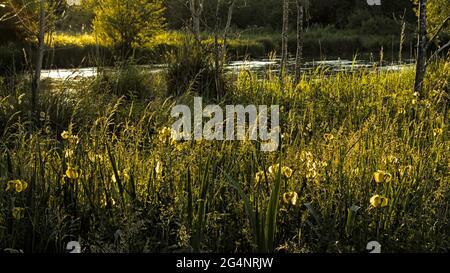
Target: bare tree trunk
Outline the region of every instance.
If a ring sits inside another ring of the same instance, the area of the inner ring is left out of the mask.
[[[237,0],[232,0],[232,1],[229,7],[228,11],[227,22],[224,31],[224,46],[223,44],[224,50],[223,48],[224,52],[225,53],[227,49],[227,42],[229,30],[231,26],[232,16],[233,16],[233,12],[236,1]]]
[[[418,43],[417,58],[416,67],[415,88],[415,92],[418,92],[420,96],[422,96],[423,90],[423,83],[426,72],[425,62],[426,58],[427,36],[427,19],[426,8],[427,0],[419,0],[419,26]]]
[[[216,97],[219,98],[222,94],[222,90],[221,86],[220,75],[221,71],[222,71],[220,62],[220,58],[219,37],[219,30],[220,24],[219,15],[221,0],[217,0],[216,11],[216,15],[215,13],[216,18],[215,35],[215,44],[214,42],[215,48],[214,47],[215,53],[215,57],[214,55],[215,61],[215,70],[214,75],[215,73],[215,79]]]
[[[35,62],[35,68],[34,75],[32,81],[32,112],[32,117],[36,123],[39,119],[38,114],[39,113],[38,108],[38,96],[40,85],[40,81],[43,61],[45,46],[46,19],[45,0],[40,0],[40,10],[39,25],[38,44],[38,48],[36,57]]]
[[[200,41],[200,21],[203,10],[203,0],[190,0],[190,9],[192,20],[194,35],[195,35],[197,40]]]
[[[288,55],[288,42],[289,20],[289,0],[283,0],[283,18],[282,39],[282,49],[281,64],[281,68],[280,79],[282,83],[282,91],[284,91],[284,78],[286,70]]]
[[[39,121],[38,96],[40,84],[41,73],[43,61],[45,46],[46,20],[46,0],[40,0],[39,28],[39,32],[37,36],[38,40],[38,48],[36,57],[35,62],[35,69],[34,74],[32,78],[31,91],[31,118],[32,122],[30,130],[33,131],[36,125]],[[34,253],[35,231],[31,222],[31,220],[27,220],[28,224],[25,230],[25,251],[28,253]],[[29,190],[26,197],[26,203],[27,207],[29,207],[31,211],[34,211],[36,205],[33,198],[36,189],[36,173],[35,171],[32,177]]]
[[[304,24],[303,26],[304,18],[304,10],[303,5],[300,0],[296,0],[297,12],[297,45],[296,60],[295,75],[295,79],[296,83],[298,83],[300,79],[301,75],[301,69],[303,58],[303,54],[304,32]]]

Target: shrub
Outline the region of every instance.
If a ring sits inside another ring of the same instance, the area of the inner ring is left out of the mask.
[[[133,49],[144,45],[155,35],[162,31],[164,23],[163,15],[164,9],[161,0],[153,0],[149,1],[139,0],[126,1],[110,0],[101,0],[95,5],[94,10],[96,15],[94,22],[94,30],[98,37],[104,40],[115,49],[116,56],[122,61],[126,60],[132,53]]]
[[[93,89],[97,92],[111,94],[121,97],[123,96],[128,99],[148,99],[152,97],[158,86],[154,81],[157,79],[157,75],[149,75],[149,73],[142,69],[134,65],[129,64],[121,68],[116,68],[112,70],[106,69],[100,71],[98,76],[94,83]]]
[[[223,73],[215,69],[213,61],[213,56],[212,51],[208,45],[199,46],[192,38],[188,38],[186,42],[177,50],[173,51],[167,57],[168,69],[166,78],[167,80],[167,90],[169,95],[178,96],[190,91],[195,92],[202,96],[213,98],[222,96],[226,87]],[[216,84],[216,76],[217,76],[219,80]]]

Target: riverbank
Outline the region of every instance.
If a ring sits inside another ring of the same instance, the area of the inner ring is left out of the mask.
[[[396,35],[363,35],[353,30],[338,30],[331,27],[312,29],[305,33],[304,48],[305,59],[325,60],[331,56],[350,59],[356,54],[365,55],[369,58],[380,59],[382,53],[386,60],[397,60],[400,46],[400,41]],[[88,67],[102,65],[114,65],[114,60],[112,48],[91,34],[76,35],[72,34],[54,34],[48,46],[44,63],[44,68],[63,68]],[[231,35],[228,44],[228,57],[232,60],[242,60],[247,58],[256,59],[265,58],[273,52],[279,52],[281,47],[281,35],[277,33],[256,33],[236,32]],[[155,37],[151,43],[135,50],[135,59],[138,64],[164,63],[168,52],[174,51],[182,47],[187,37],[179,32],[168,32]],[[0,63],[2,67],[15,67],[19,69],[24,65],[24,48],[30,58],[32,54],[29,45],[20,47],[16,45],[0,46]],[[403,55],[408,59],[414,58],[414,50],[415,44],[413,35],[407,35],[403,44]],[[296,34],[292,32],[289,36],[289,51],[293,56],[296,51]],[[203,34],[203,44],[208,45],[213,45],[213,38],[208,34]]]

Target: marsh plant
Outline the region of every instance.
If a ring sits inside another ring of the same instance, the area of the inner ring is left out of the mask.
[[[395,72],[371,69],[329,75],[323,68],[304,76],[297,85],[289,75],[284,82],[284,92],[280,92],[280,79],[269,72],[263,77],[243,69],[230,84],[229,94],[218,105],[280,105],[280,147],[274,152],[261,152],[261,141],[248,139],[229,141],[175,140],[170,126],[177,120],[170,115],[174,106],[191,103],[199,94],[192,91],[167,98],[165,82],[157,77],[141,83],[151,88],[151,99],[144,101],[120,92],[109,92],[109,85],[98,85],[98,79],[83,80],[72,85],[68,83],[48,84],[41,96],[60,96],[49,108],[42,107],[40,126],[31,130],[26,113],[29,94],[19,86],[13,93],[4,88],[0,100],[0,116],[2,131],[0,146],[0,249],[14,249],[26,252],[64,252],[69,241],[79,241],[83,252],[366,252],[367,242],[378,241],[383,247],[383,252],[446,252],[450,246],[450,179],[449,98],[450,62],[444,61],[430,65],[425,84],[426,96],[420,97],[413,91],[414,71],[408,68]],[[61,122],[55,122],[55,113],[60,113]]]
[[[261,151],[270,152],[277,151],[280,143],[279,106],[275,105],[270,106],[271,112],[270,119],[267,105],[262,105],[258,106],[252,105],[247,106],[239,105],[229,105],[225,106],[226,112],[218,105],[208,105],[203,110],[203,99],[195,96],[193,112],[187,105],[177,105],[170,111],[173,118],[179,118],[172,126],[171,137],[176,141],[189,140],[204,141],[202,140],[232,141],[237,140],[242,141],[246,140],[266,142],[261,145]],[[209,118],[211,119],[204,124],[204,118]]]

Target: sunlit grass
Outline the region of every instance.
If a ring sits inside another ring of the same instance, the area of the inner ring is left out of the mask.
[[[101,42],[96,39],[94,35],[90,34],[82,34],[74,35],[62,33],[58,33],[53,35],[45,40],[49,41],[48,46],[59,47],[67,47],[74,46],[78,47],[89,46],[94,46],[98,44],[102,44]]]
[[[43,94],[42,130],[31,133],[25,116],[26,102],[19,103],[20,91],[1,98],[0,117],[6,126],[1,137],[0,178],[0,248],[13,248],[31,251],[62,251],[68,239],[80,239],[84,251],[99,252],[162,252],[185,251],[240,252],[256,251],[319,252],[364,252],[368,241],[378,240],[386,252],[440,252],[450,247],[449,221],[450,217],[450,152],[448,98],[450,63],[442,62],[431,67],[426,84],[427,95],[422,100],[413,92],[414,72],[411,68],[396,72],[363,71],[351,73],[343,72],[331,76],[320,68],[296,85],[287,77],[286,92],[280,92],[279,76],[268,73],[263,79],[250,71],[241,71],[223,104],[280,104],[283,140],[280,150],[274,153],[261,153],[258,142],[245,141],[241,142],[171,142],[165,128],[171,126],[170,109],[177,103],[191,104],[194,94],[189,93],[179,97],[166,98],[161,78],[154,78],[152,90],[162,89],[139,100],[133,100],[99,89],[94,81],[88,80],[69,87],[77,89],[64,95],[64,84],[58,87],[62,93]],[[28,231],[37,235],[25,240]]]

